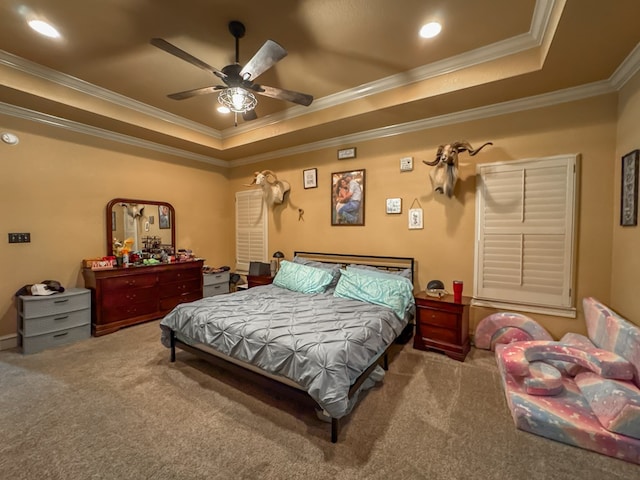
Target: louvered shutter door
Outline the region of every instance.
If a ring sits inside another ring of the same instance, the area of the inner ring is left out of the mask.
[[[266,209],[261,191],[253,190],[254,191],[236,192],[236,270],[240,272],[248,272],[250,261],[259,261],[264,262],[267,258],[267,224]]]
[[[576,155],[479,166],[478,203],[477,209],[478,235],[475,289],[474,295],[480,299],[553,307],[570,308],[573,303],[572,295],[575,200],[575,173]]]

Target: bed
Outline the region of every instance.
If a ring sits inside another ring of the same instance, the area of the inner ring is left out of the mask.
[[[361,390],[369,388],[382,379],[387,368],[389,348],[397,341],[407,341],[412,336],[415,308],[412,294],[413,285],[414,259],[409,257],[369,256],[296,251],[293,261],[283,261],[273,283],[225,295],[204,298],[194,302],[179,305],[161,320],[162,343],[170,349],[171,362],[176,362],[176,348],[191,352],[208,360],[221,360],[235,364],[293,388],[304,391],[317,403],[320,418],[331,423],[331,442],[337,443],[340,419],[349,414],[356,403]]]

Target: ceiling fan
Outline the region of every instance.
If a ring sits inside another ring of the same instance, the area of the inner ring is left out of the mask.
[[[219,70],[213,67],[161,38],[152,38],[150,44],[217,76],[225,84],[205,87],[169,94],[168,97],[177,100],[182,100],[195,96],[213,93],[220,90],[218,101],[236,114],[241,113],[245,121],[257,119],[255,108],[257,101],[253,93],[306,106],[311,105],[314,96],[298,92],[258,84],[254,82],[257,77],[270,68],[287,55],[287,51],[275,41],[267,40],[244,67],[239,63],[239,39],[245,35],[245,27],[240,21],[231,21],[228,26],[230,32],[235,39],[235,63],[226,66]]]

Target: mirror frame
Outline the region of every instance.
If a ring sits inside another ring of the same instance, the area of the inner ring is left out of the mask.
[[[107,249],[107,256],[113,256],[112,216],[112,211],[114,206],[121,203],[133,203],[149,205],[168,206],[170,212],[171,224],[171,243],[174,247],[174,251],[177,252],[177,247],[175,239],[175,208],[168,202],[142,200],[123,198],[117,198],[112,200],[107,204],[106,211],[106,223],[107,239],[106,243]]]

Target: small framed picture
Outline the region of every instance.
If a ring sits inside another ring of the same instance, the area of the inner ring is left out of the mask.
[[[350,147],[352,148],[340,149],[338,150],[337,154],[337,158],[340,159],[346,159],[355,158],[356,156],[356,148],[354,147]]]
[[[171,224],[170,211],[168,205],[158,205],[159,219],[159,229],[171,229]]]
[[[637,226],[638,204],[639,172],[639,164],[640,150],[635,150],[622,157],[621,186],[621,199],[620,226]]]
[[[386,199],[386,213],[389,214],[400,214],[402,210],[402,199],[400,198],[390,198]]]
[[[420,208],[413,208],[409,209],[408,216],[408,229],[423,229],[423,210]]]
[[[311,169],[303,170],[303,183],[304,189],[317,188],[317,171],[316,167]]]

